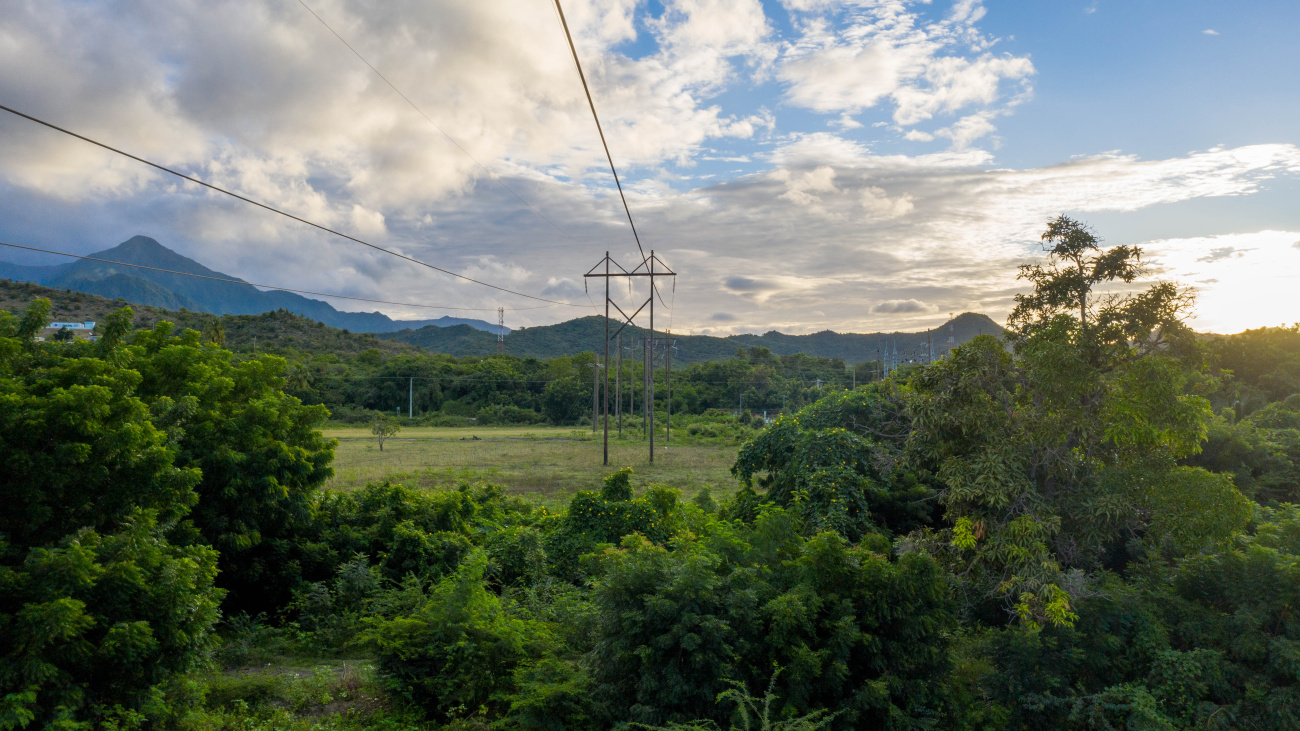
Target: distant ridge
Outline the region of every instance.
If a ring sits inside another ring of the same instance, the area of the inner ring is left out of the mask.
[[[957,346],[981,334],[1003,336],[1004,329],[984,314],[965,313],[932,330],[909,333],[837,333],[829,330],[807,335],[790,335],[774,331],[761,335],[745,334],[726,337],[674,335],[673,359],[681,363],[724,360],[733,357],[739,348],[764,347],[779,355],[803,354],[821,357],[840,358],[849,363],[874,361],[897,348],[900,362],[917,362],[925,360],[927,343],[931,344],[935,357],[947,353],[949,333]],[[589,316],[551,325],[516,329],[505,336],[506,352],[517,356],[550,358],[603,348],[604,320],[597,316]],[[455,355],[488,355],[496,352],[495,334],[457,325],[453,327],[425,327],[378,334],[379,338],[409,343],[433,352]],[[640,328],[629,328],[624,331],[624,346],[645,335]]]
[[[221,282],[84,260],[53,266],[25,266],[0,261],[0,278],[77,291],[170,310],[186,309],[214,314],[259,314],[283,309],[351,332],[376,333],[428,326],[464,325],[496,335],[497,325],[482,320],[451,317],[421,320],[394,320],[379,312],[341,312],[327,303],[289,292],[260,290],[230,275],[210,269],[166,247],[150,237],[136,236],[117,246],[91,255],[98,258],[195,274],[239,280],[235,282]]]
[[[461,324],[448,327],[429,326],[386,334],[362,333],[334,328],[307,317],[282,310],[250,315],[230,315],[222,317],[228,347],[274,350],[283,348],[351,355],[373,347],[392,354],[426,351],[462,356],[488,356],[496,353],[496,335]],[[841,334],[828,331],[806,335],[788,335],[777,332],[726,337],[696,336],[674,336],[674,363],[729,360],[741,348],[764,347],[779,355],[802,354],[841,359],[848,365],[873,361],[897,345],[900,363],[924,360],[926,339],[933,343],[935,356],[946,354],[949,323],[955,344],[961,344],[980,334],[1000,334],[1004,331],[984,315],[966,313],[935,329],[916,333]],[[522,328],[506,335],[507,355],[546,358],[575,354],[603,347],[604,323],[600,317],[585,317],[553,325]],[[80,292],[0,279],[0,311],[21,312],[38,296],[51,299],[54,319],[102,321],[108,314],[122,306],[123,302]],[[178,311],[136,303],[136,325],[146,327],[167,319],[178,327],[206,331],[219,317],[196,310]],[[645,332],[631,327],[625,331],[624,347]]]

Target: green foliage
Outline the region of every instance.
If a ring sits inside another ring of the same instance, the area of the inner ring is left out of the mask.
[[[380,452],[382,452],[384,441],[400,432],[401,426],[397,420],[386,414],[378,413],[374,415],[371,424],[371,433],[376,436]]]
[[[676,533],[672,514],[676,506],[676,498],[672,491],[650,490],[642,499],[633,499],[629,481],[630,467],[606,477],[601,494],[586,491],[577,493],[571,500],[566,514],[562,516],[547,539],[546,552],[558,576],[573,578],[579,575],[578,559],[585,554],[593,552],[602,544],[617,544],[626,536],[637,533],[656,543],[664,543]]]
[[[736,719],[730,727],[731,731],[820,731],[833,722],[835,717],[823,708],[795,718],[782,718],[774,715],[774,706],[780,701],[774,690],[780,671],[779,667],[773,674],[763,698],[759,699],[751,695],[743,684],[735,681],[727,681],[732,686],[718,694],[717,702],[734,704],[735,709],[732,715]],[[639,724],[630,724],[634,728],[648,729],[652,731],[715,731],[720,728],[716,722],[705,720],[685,724],[671,723],[664,727],[656,727]]]
[[[1028,623],[1070,624],[1070,593],[1063,588],[1064,571],[1122,564],[1130,559],[1130,538],[1142,536],[1182,554],[1226,538],[1244,526],[1249,508],[1229,484],[1205,473],[1176,470],[1175,463],[1198,452],[1210,417],[1208,401],[1192,393],[1189,367],[1201,362],[1179,317],[1190,305],[1190,295],[1162,283],[1143,293],[1105,298],[1093,294],[1094,286],[1112,280],[1130,281],[1140,272],[1137,249],[1120,246],[1103,252],[1091,232],[1063,216],[1052,222],[1043,238],[1050,244],[1048,264],[1023,267],[1021,276],[1035,285],[1031,294],[1019,296],[1010,320],[1014,357],[991,338],[977,338],[911,378],[907,410],[914,428],[906,447],[913,464],[932,470],[941,486],[940,499],[958,530],[938,534],[934,545],[985,597],[1004,596]]]
[[[221,556],[221,585],[231,592],[226,604],[228,610],[262,611],[283,605],[298,570],[292,557],[296,528],[307,518],[314,491],[331,475],[334,441],[323,438],[318,429],[328,415],[324,408],[306,406],[283,392],[285,360],[270,355],[238,362],[230,352],[202,342],[197,332],[189,330],[174,338],[169,323],[161,323],[153,329],[138,331],[115,356],[143,376],[138,391],[152,412],[155,423],[167,429],[177,450],[177,466],[201,470],[202,478],[196,487],[199,499],[188,520],[198,539],[217,548]]]
[[[994,665],[980,683],[990,698],[1013,711],[1016,726],[1043,728],[1294,728],[1300,725],[1300,695],[1297,691],[1295,648],[1300,626],[1293,610],[1295,596],[1300,596],[1300,513],[1293,507],[1278,511],[1263,510],[1253,536],[1240,536],[1235,543],[1170,565],[1159,561],[1142,566],[1129,583],[1104,575],[1092,594],[1075,603],[1080,617],[1073,627],[1050,626],[1036,632],[1011,627],[983,639]]]
[[[199,470],[176,467],[177,450],[166,433],[155,426],[142,395],[142,376],[116,360],[97,359],[95,346],[83,341],[43,348],[32,342],[34,323],[45,324],[49,303],[39,303],[21,320],[0,317],[0,501],[6,506],[0,525],[0,727],[13,728],[35,724],[88,729],[92,722],[135,724],[167,715],[163,693],[179,674],[196,666],[206,653],[222,592],[215,588],[217,555],[205,546],[173,546],[166,534],[195,504]]]
[[[510,552],[503,544],[509,540],[498,532],[534,521],[534,508],[520,500],[507,498],[499,487],[463,485],[460,489],[427,493],[388,483],[375,483],[353,493],[328,493],[320,495],[312,507],[311,534],[300,535],[295,562],[304,568],[303,578],[320,580],[331,576],[347,561],[360,554],[370,557],[384,579],[398,583],[410,573],[425,581],[436,581],[450,574],[480,541],[489,543],[494,556]],[[525,569],[515,563],[515,570]]]
[[[783,416],[743,446],[732,470],[747,486],[756,482],[767,490],[767,498],[782,506],[797,505],[811,531],[833,530],[855,541],[868,533],[881,532],[890,535],[909,532],[932,521],[933,490],[924,485],[922,477],[901,463],[902,449],[909,426],[898,394],[889,384],[878,384],[853,391],[833,394],[789,417]]]
[[[398,692],[416,704],[445,719],[474,715],[484,708],[497,714],[508,707],[502,694],[512,688],[514,670],[523,660],[540,656],[551,636],[545,624],[509,616],[499,598],[485,590],[483,580],[488,557],[482,552],[474,552],[453,575],[436,585],[412,613],[389,620],[376,620],[367,636],[377,647],[381,670],[392,679]]]
[[[765,669],[777,664],[788,668],[777,685],[782,715],[829,709],[842,727],[875,727],[901,725],[941,713],[942,698],[933,681],[947,671],[947,635],[954,623],[946,580],[934,560],[912,553],[893,563],[827,532],[805,539],[799,520],[782,509],[770,509],[749,529],[714,523],[702,537],[678,539],[670,550],[633,535],[601,554],[595,597],[599,618],[593,668],[597,699],[605,717],[650,724],[708,719],[723,722],[729,716],[714,703],[732,679],[749,686],[767,681]]]
[[[588,715],[589,695],[591,688],[590,679],[579,664],[550,658],[544,658],[538,661],[523,663],[516,668],[513,679],[517,689],[510,697],[510,706],[507,721],[511,727],[533,731],[580,731],[594,727]]]

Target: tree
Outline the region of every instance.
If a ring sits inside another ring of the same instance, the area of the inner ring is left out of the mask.
[[[74,340],[75,336],[71,330],[67,326],[61,328],[54,334],[52,339],[57,342],[69,342]]]
[[[385,440],[396,435],[401,429],[400,424],[394,419],[386,414],[376,414],[371,424],[371,433],[377,437],[378,444],[381,452],[383,451],[383,444]]]
[[[746,485],[765,487],[767,500],[799,510],[811,532],[833,530],[855,542],[871,532],[892,536],[906,533],[934,521],[934,490],[903,461],[903,450],[910,427],[901,391],[891,383],[878,383],[854,391],[832,394],[792,415],[783,415],[743,446],[731,471]]]
[[[939,363],[918,371],[911,381],[909,455],[913,463],[935,474],[952,529],[938,533],[935,547],[979,594],[1003,597],[1029,623],[1069,624],[1073,616],[1064,571],[1126,564],[1132,540],[1143,538],[1182,553],[1223,538],[1246,525],[1250,510],[1237,490],[1202,471],[1176,470],[1176,462],[1199,451],[1210,415],[1207,401],[1189,391],[1199,354],[1183,337],[1189,332],[1180,319],[1191,305],[1190,294],[1164,282],[1136,294],[1098,294],[1094,288],[1108,281],[1133,281],[1140,272],[1137,248],[1121,246],[1102,251],[1094,235],[1081,225],[1063,216],[1051,222],[1043,239],[1051,243],[1046,264],[1023,266],[1021,276],[1034,284],[1031,293],[1019,296],[1009,322],[1014,357],[990,336],[976,338]],[[1204,530],[1174,537],[1165,528],[1180,521]]]
[[[186,522],[177,528],[177,540],[209,543],[221,553],[221,585],[229,591],[226,610],[265,611],[284,605],[300,570],[295,554],[299,534],[309,517],[313,493],[330,477],[335,441],[324,438],[318,428],[329,415],[324,406],[304,406],[298,399],[284,393],[286,361],[266,355],[237,361],[230,351],[202,342],[200,334],[190,329],[174,336],[171,323],[161,322],[151,329],[134,332],[129,344],[110,356],[129,364],[143,376],[140,391],[158,426],[166,430],[177,448],[177,465],[198,468],[203,476],[197,487],[199,500]]]
[[[211,322],[205,332],[205,341],[211,343],[223,348],[226,340],[226,334],[220,317],[216,317]]]
[[[1102,250],[1100,239],[1086,226],[1063,215],[1049,222],[1042,239],[1047,256],[1046,263],[1022,265],[1018,277],[1033,284],[1031,293],[1015,295],[1016,306],[1007,321],[1012,341],[1019,348],[1033,336],[1057,327],[1059,318],[1068,318],[1071,338],[1085,360],[1094,367],[1105,370],[1134,351],[1143,355],[1176,346],[1189,347],[1191,332],[1182,321],[1194,306],[1194,292],[1169,282],[1160,282],[1138,294],[1097,292],[1099,286],[1118,281],[1129,284],[1146,272],[1141,263],[1141,248],[1123,245]]]
[[[167,535],[197,502],[200,470],[176,465],[177,450],[166,432],[156,427],[140,391],[142,375],[127,364],[94,357],[96,346],[81,341],[68,348],[44,348],[34,342],[32,323],[47,318],[48,302],[37,301],[22,320],[0,315],[0,503],[0,660],[0,728],[57,725],[74,729],[87,722],[132,725],[167,715],[160,698],[173,677],[201,663],[210,645],[222,592],[215,587],[217,555],[209,546],[176,546]]]

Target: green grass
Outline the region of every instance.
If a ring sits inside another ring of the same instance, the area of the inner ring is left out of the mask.
[[[532,495],[544,502],[562,500],[582,489],[598,489],[602,477],[622,467],[633,467],[636,487],[652,482],[681,488],[689,497],[707,485],[716,495],[731,493],[737,484],[729,471],[739,447],[734,440],[700,440],[674,434],[674,442],[666,444],[657,437],[654,465],[649,464],[646,441],[610,439],[610,466],[602,466],[602,441],[587,428],[533,426],[461,428],[412,427],[385,441],[383,452],[367,428],[340,428],[324,430],[326,435],[340,439],[334,463],[335,475],[325,486],[332,490],[352,490],[372,481],[388,479],[423,488],[443,488],[464,480],[481,479],[503,485],[513,494]]]

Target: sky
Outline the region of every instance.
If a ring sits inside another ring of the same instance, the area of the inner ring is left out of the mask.
[[[1048,220],[1063,213],[1091,225],[1107,245],[1140,245],[1150,281],[1172,280],[1197,291],[1196,329],[1224,333],[1300,320],[1300,43],[1300,3],[1278,1],[960,0],[561,0],[642,242],[677,273],[656,305],[656,328],[696,334],[907,331],[936,326],[954,312],[978,311],[1002,321],[1023,289],[1016,266],[1042,260],[1039,236]],[[568,303],[553,306],[457,280],[229,199],[8,114],[0,114],[0,241],[85,255],[145,234],[209,267],[253,282],[431,306],[381,306],[392,317],[480,316],[491,321],[500,305],[510,327],[552,323],[598,312],[604,285],[582,277],[606,252],[629,269],[640,260],[553,4],[545,0],[8,0],[0,4],[0,103],[387,248],[506,288]],[[0,249],[0,259],[29,264],[60,263],[56,257]],[[645,299],[645,284],[614,286],[621,307]],[[339,309],[376,308],[334,299]]]

